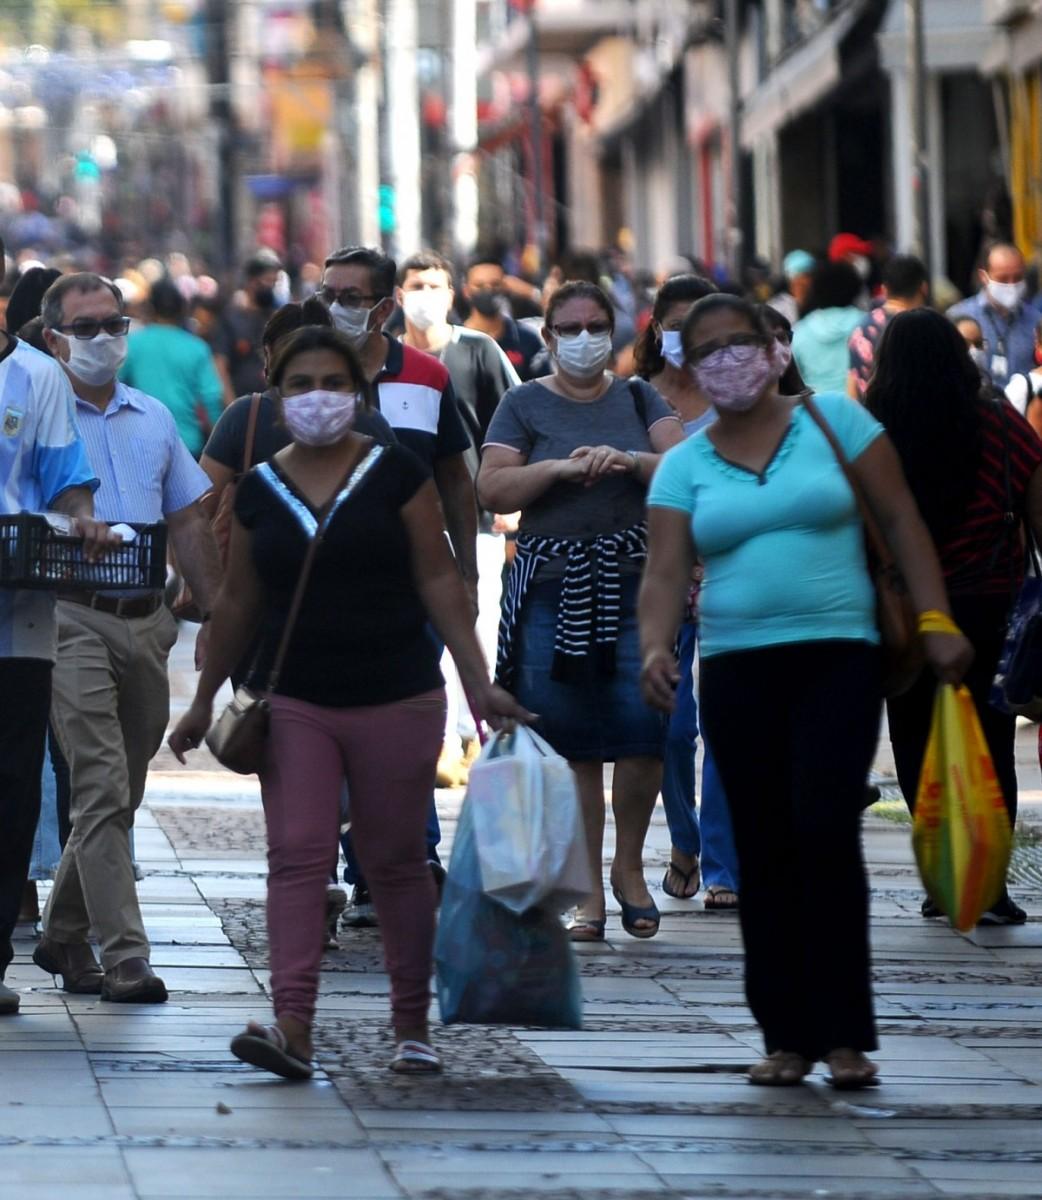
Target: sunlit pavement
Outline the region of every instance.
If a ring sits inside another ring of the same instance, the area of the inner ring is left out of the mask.
[[[264,924],[264,839],[256,782],[223,772],[203,753],[185,771],[164,752],[157,760],[136,834],[144,913],[154,948],[153,962],[173,993],[167,1006],[120,1006],[64,995],[30,962],[31,930],[22,926],[8,982],[21,993],[22,1015],[0,1019],[0,1199],[5,1200],[124,1200],[131,1197],[544,1197],[742,1196],[1042,1196],[1042,882],[1032,881],[1030,846],[1021,855],[1027,885],[1013,890],[1033,919],[1025,928],[980,930],[967,937],[919,916],[920,895],[904,826],[870,814],[865,845],[871,866],[882,1087],[841,1095],[826,1088],[820,1068],[807,1087],[761,1091],[745,1084],[743,1069],[759,1052],[758,1038],[742,999],[737,920],[665,897],[659,889],[669,841],[660,809],[650,837],[646,874],[664,915],[659,937],[640,943],[625,936],[610,898],[607,942],[581,948],[587,1028],[578,1033],[435,1026],[434,1037],[447,1065],[444,1077],[407,1081],[388,1073],[387,988],[375,931],[343,931],[322,975],[317,1078],[308,1084],[282,1084],[234,1061],[226,1045],[247,1019],[268,1014]],[[1020,735],[1026,824],[1042,824],[1035,730]],[[176,655],[174,707],[182,707],[191,693],[190,647],[183,638]],[[449,841],[462,796],[442,792],[439,805]],[[794,904],[795,891],[777,898],[800,924],[815,921],[815,911]],[[757,724],[769,715],[750,713],[749,742],[754,752]]]

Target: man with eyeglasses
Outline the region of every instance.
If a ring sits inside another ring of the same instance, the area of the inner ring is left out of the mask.
[[[11,938],[17,921],[38,819],[55,650],[55,601],[53,592],[0,587],[0,1016],[17,1014],[21,998],[2,981],[13,956]],[[63,372],[49,359],[20,340],[0,330],[0,515],[51,510],[72,517],[84,539],[85,555],[93,561],[119,539],[102,522],[94,520],[93,493],[97,484],[74,420],[71,393]]]
[[[44,915],[44,935],[32,957],[39,967],[61,978],[66,992],[97,994],[110,1001],[152,1003],[167,999],[166,987],[149,966],[150,948],[136,895],[129,836],[142,799],[148,765],[161,744],[169,714],[168,655],[177,638],[177,626],[159,590],[68,591],[58,592],[58,659],[53,678],[52,720],[71,772],[71,830]],[[176,558],[204,613],[208,614],[220,582],[219,556],[200,502],[210,483],[178,436],[172,415],[161,402],[115,378],[126,356],[128,326],[119,290],[97,274],[63,275],[43,296],[44,341],[73,386],[77,421],[100,486],[95,500],[98,517],[110,523],[165,523]],[[101,946],[100,967],[87,938],[92,927]]]

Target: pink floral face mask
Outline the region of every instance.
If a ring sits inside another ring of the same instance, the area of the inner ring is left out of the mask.
[[[778,376],[777,363],[762,346],[733,345],[721,347],[693,366],[694,380],[708,400],[718,409],[741,412],[752,408],[760,398],[767,385]]]
[[[282,412],[283,420],[293,440],[307,446],[327,446],[339,441],[353,425],[360,401],[358,393],[344,393],[321,390],[313,390],[305,393],[282,397]]]

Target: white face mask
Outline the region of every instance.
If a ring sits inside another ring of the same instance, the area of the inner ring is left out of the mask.
[[[987,294],[992,301],[1003,309],[1010,310],[1016,309],[1026,294],[1027,286],[1024,280],[1011,283],[1002,283],[989,279],[986,285]]]
[[[684,352],[681,342],[681,330],[663,330],[661,337],[661,352],[664,359],[673,367],[679,369],[684,365]]]
[[[72,375],[89,386],[99,386],[113,381],[127,354],[127,335],[115,336],[101,332],[90,340],[82,340],[62,334],[57,335],[64,338],[69,347],[69,358],[65,364]]]
[[[451,304],[451,295],[447,290],[438,288],[403,292],[403,310],[407,321],[421,331],[425,331],[434,326],[445,324]]]
[[[600,374],[606,367],[611,357],[612,351],[611,334],[607,333],[593,335],[586,329],[579,334],[569,338],[558,336],[556,350],[553,354],[559,365],[567,374],[577,378],[584,378]]]
[[[353,425],[359,403],[359,395],[355,393],[342,393],[318,389],[303,393],[282,397],[282,419],[294,441],[307,446],[327,446],[339,441]]]
[[[337,330],[343,334],[356,347],[360,346],[366,339],[370,332],[368,325],[370,317],[375,307],[371,308],[346,308],[335,302],[329,308],[330,315]]]

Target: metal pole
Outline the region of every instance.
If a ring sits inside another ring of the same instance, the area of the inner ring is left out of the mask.
[[[474,47],[477,41],[476,0],[454,0],[453,12],[452,93],[452,120],[454,163],[453,198],[454,222],[453,243],[456,252],[464,262],[473,252],[478,239],[478,185],[474,160],[478,138],[477,105],[477,81],[473,63]]]
[[[742,282],[744,270],[744,199],[742,193],[741,162],[741,146],[740,47],[741,29],[739,0],[726,0],[725,23],[725,41],[728,60],[730,150],[729,157],[729,206],[727,225],[727,250],[729,270],[734,280]]]
[[[930,191],[931,182],[927,125],[927,112],[925,50],[922,0],[905,0],[905,17],[907,32],[907,66],[909,82],[909,94],[912,166],[912,184],[914,191],[914,226],[913,249],[921,258],[926,268],[927,278],[932,281],[932,241]]]
[[[533,164],[533,208],[535,245],[538,259],[537,270],[542,273],[546,266],[548,240],[545,207],[543,168],[543,132],[539,93],[540,62],[536,16],[536,0],[529,0],[529,34],[526,57],[529,86],[529,99]]]
[[[237,141],[234,110],[231,98],[229,28],[235,4],[224,0],[207,0],[207,61],[210,89],[210,114],[216,131],[217,145],[217,172],[218,180],[215,261],[222,270],[229,271],[237,264],[237,204],[238,194]]]

